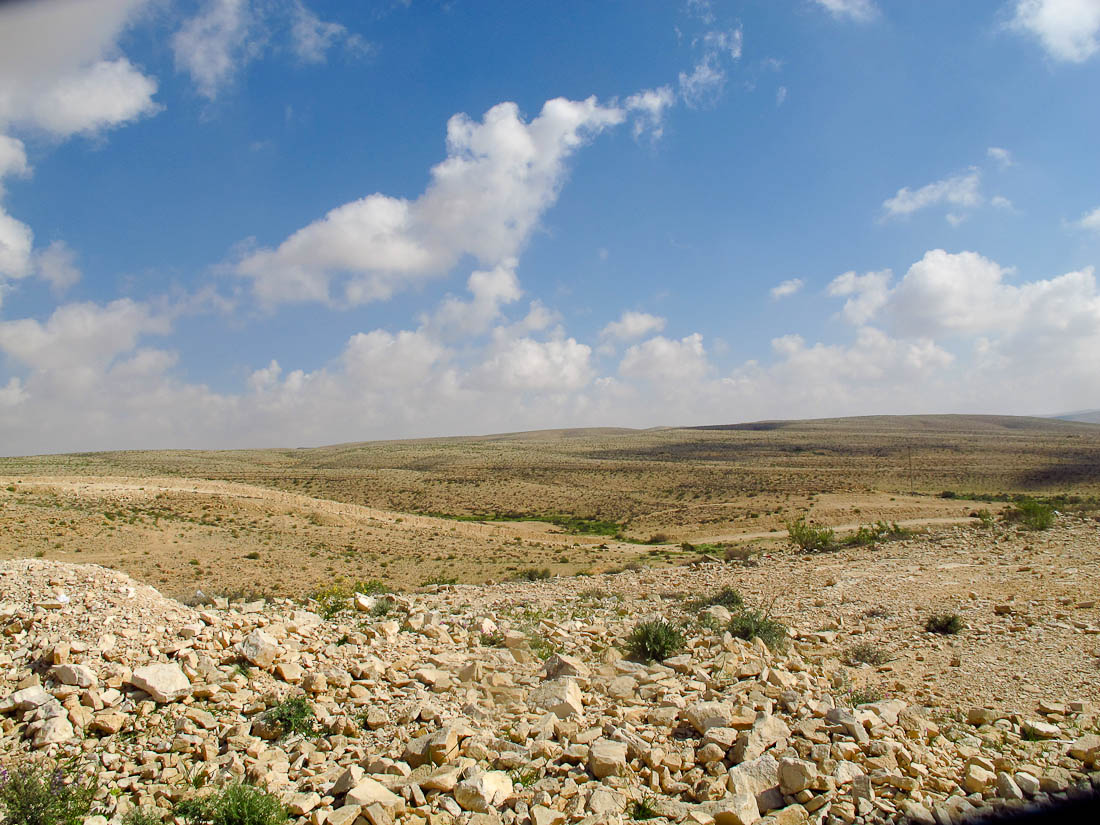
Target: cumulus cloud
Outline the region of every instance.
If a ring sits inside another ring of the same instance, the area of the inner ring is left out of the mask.
[[[369,46],[365,40],[358,35],[350,33],[346,27],[338,23],[322,20],[299,0],[294,1],[291,11],[291,34],[292,48],[299,59],[307,63],[322,63],[326,60],[329,50],[341,42],[350,50],[360,52],[368,50]]]
[[[1036,38],[1048,54],[1056,60],[1081,64],[1100,51],[1100,0],[1016,0],[1015,13],[1011,24],[1015,29]]]
[[[627,349],[619,366],[619,373],[625,377],[663,384],[682,384],[701,380],[710,369],[701,334],[695,333],[678,340],[657,336]]]
[[[501,103],[490,109],[479,123],[464,114],[452,116],[447,125],[447,158],[432,169],[430,183],[422,195],[413,201],[377,193],[333,209],[325,217],[295,232],[275,249],[258,249],[247,254],[236,265],[236,273],[252,280],[257,297],[269,304],[294,301],[330,301],[332,280],[341,279],[343,303],[358,304],[384,299],[411,283],[446,273],[466,254],[491,267],[518,255],[543,213],[555,201],[565,177],[567,159],[591,137],[625,119],[623,109],[598,104],[595,98],[575,102],[559,98],[547,102],[537,117],[525,123],[515,103]]]
[[[55,294],[62,294],[81,279],[81,273],[76,264],[76,257],[74,251],[63,241],[54,241],[44,250],[37,253],[35,257],[35,268],[38,276],[48,282]]]
[[[1100,233],[1100,206],[1095,209],[1086,213],[1077,221],[1074,224],[1077,228],[1089,231]]]
[[[23,278],[38,272],[58,289],[72,279],[71,261],[66,266],[60,247],[40,253],[40,266],[36,264],[32,228],[2,208],[4,178],[31,174],[23,142],[9,134],[16,130],[47,133],[60,139],[79,134],[94,135],[156,112],[156,82],[118,54],[118,38],[145,4],[143,0],[45,0],[34,3],[7,4],[0,8],[0,298],[8,285],[5,280]]]
[[[473,376],[473,385],[491,388],[562,393],[579,390],[593,379],[594,373],[590,363],[591,348],[571,338],[558,339],[540,342],[529,337],[516,340],[509,340],[478,367]]]
[[[889,295],[889,284],[893,275],[889,269],[878,272],[871,272],[861,275],[853,271],[846,272],[833,280],[827,290],[829,295],[846,297],[847,299],[841,313],[846,320],[856,325],[863,324],[875,315],[885,304]]]
[[[845,18],[860,22],[867,22],[875,18],[878,13],[878,9],[872,0],[814,0],[817,4],[825,9],[835,18]]]
[[[624,311],[618,320],[608,323],[602,330],[600,334],[601,338],[625,341],[642,337],[648,334],[662,331],[667,323],[665,318],[642,312],[632,311]]]
[[[781,282],[770,290],[770,295],[773,300],[778,300],[795,294],[801,290],[804,285],[803,279],[798,278],[793,278]]]
[[[523,295],[518,279],[515,274],[516,259],[512,258],[491,270],[476,271],[469,277],[467,285],[472,297],[468,302],[452,296],[445,299],[433,313],[422,317],[423,326],[429,333],[442,338],[459,338],[475,336],[486,332],[501,313],[502,306],[516,301]]]
[[[899,189],[895,195],[883,202],[884,218],[903,217],[934,206],[946,205],[950,207],[967,209],[979,206],[984,202],[980,189],[980,172],[972,167],[968,172],[947,178],[925,185],[914,191],[906,187]],[[948,219],[958,223],[962,216],[957,213],[949,213]]]

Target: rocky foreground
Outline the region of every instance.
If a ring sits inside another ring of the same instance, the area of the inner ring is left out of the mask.
[[[995,809],[1027,807],[1100,785],[1100,741],[1096,695],[1039,698],[1027,707],[947,708],[858,694],[832,629],[792,627],[792,641],[782,653],[725,632],[726,608],[661,597],[662,586],[690,587],[702,595],[728,575],[729,564],[483,587],[446,586],[426,593],[354,598],[329,620],[301,603],[225,603],[191,609],[109,569],[33,560],[0,563],[0,753],[5,764],[28,756],[71,757],[98,780],[103,821],[117,822],[134,806],[169,813],[176,802],[237,779],[262,784],[283,798],[295,822],[322,825],[493,823],[547,825],[624,822],[633,818],[707,825],[885,822],[958,823]],[[637,622],[657,615],[687,622],[687,648],[662,662],[645,664],[624,658],[625,639]],[[305,696],[315,717],[316,732],[290,733],[269,711],[295,696]]]

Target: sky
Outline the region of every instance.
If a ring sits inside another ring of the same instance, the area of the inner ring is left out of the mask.
[[[40,0],[0,4],[0,453],[9,455],[114,449],[267,447],[584,426],[650,427],[869,414],[946,413],[1052,414],[1100,406],[1100,0],[595,0],[516,3],[460,0]]]

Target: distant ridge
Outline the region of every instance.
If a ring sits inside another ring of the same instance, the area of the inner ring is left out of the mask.
[[[703,425],[683,428],[697,430],[722,430],[761,431],[786,430],[869,430],[892,431],[914,430],[937,431],[983,431],[1014,430],[1055,431],[1074,428],[1082,424],[1100,424],[1100,410],[1072,415],[1091,415],[1095,418],[1081,418],[969,414],[879,415],[787,420],[766,420],[728,424]]]
[[[1060,420],[1084,423],[1100,424],[1100,409],[1095,409],[1091,410],[1085,410],[1060,414],[1050,417]]]

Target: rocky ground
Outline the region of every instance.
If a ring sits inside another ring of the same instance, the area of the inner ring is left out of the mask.
[[[186,607],[114,570],[43,560],[16,560],[0,563],[0,748],[5,764],[31,757],[72,758],[99,782],[103,821],[117,821],[135,805],[168,814],[175,803],[236,779],[263,784],[283,797],[295,822],[313,825],[618,822],[645,817],[691,825],[751,823],[961,822],[990,809],[1031,805],[1100,784],[1100,610],[1100,524],[1063,517],[1052,531],[949,529],[905,541],[817,556],[784,553],[753,560],[481,586],[444,586],[421,592],[303,604],[288,600]],[[791,641],[782,651],[729,635],[724,606],[703,606],[707,596],[728,585],[790,625]],[[638,622],[663,617],[683,628],[686,647],[661,663],[628,660],[626,638]],[[318,730],[290,735],[268,712],[293,696],[307,699]],[[958,635],[938,636],[922,629],[929,612],[957,612],[964,626]]]

